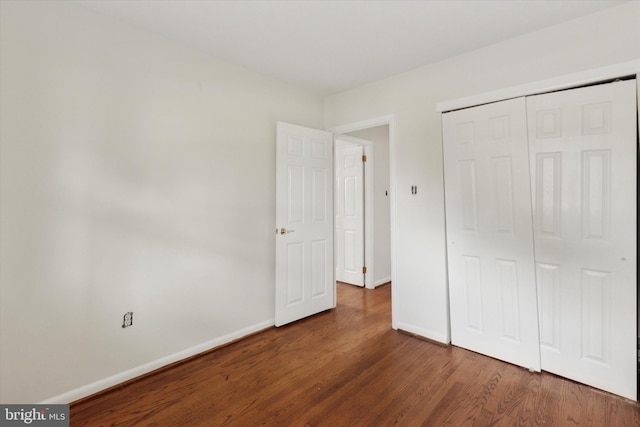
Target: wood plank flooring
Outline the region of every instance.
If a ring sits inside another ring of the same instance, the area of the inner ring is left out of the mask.
[[[71,404],[71,426],[328,426],[332,427],[353,426],[602,426],[624,427],[640,426],[640,406],[636,403],[547,373],[537,374],[454,346],[444,347],[391,330],[390,285],[368,290],[338,283],[338,308],[280,328],[273,328],[97,396]]]

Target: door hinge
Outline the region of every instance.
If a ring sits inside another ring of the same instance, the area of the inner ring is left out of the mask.
[[[364,266],[362,268],[362,273],[365,274],[366,274],[367,270],[367,268],[368,267]]]
[[[362,161],[363,163],[367,161],[367,157],[366,155],[362,155]]]

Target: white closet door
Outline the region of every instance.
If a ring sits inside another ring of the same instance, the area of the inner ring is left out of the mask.
[[[540,332],[542,369],[633,399],[636,395],[636,102],[635,80],[545,94],[527,98],[534,219],[536,270],[540,316]]]
[[[535,371],[540,371],[540,358],[534,265],[525,99],[520,98],[443,114],[446,214],[452,343]]]

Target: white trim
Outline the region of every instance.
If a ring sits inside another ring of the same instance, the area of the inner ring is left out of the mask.
[[[519,97],[582,86],[604,80],[612,79],[633,74],[640,74],[640,59],[588,70],[512,87],[456,99],[443,101],[436,104],[436,112],[443,112]]]
[[[373,118],[357,122],[340,125],[327,129],[335,134],[346,133],[373,127],[385,125],[389,125],[389,156],[390,178],[390,227],[391,275],[392,287],[391,291],[392,295],[392,328],[397,329],[399,309],[398,303],[399,299],[400,286],[395,279],[397,262],[396,261],[396,195],[395,197],[396,158],[395,154],[396,148],[395,136],[396,132],[395,122],[396,123],[395,115],[390,115]]]
[[[375,118],[368,119],[356,122],[340,125],[327,129],[329,131],[335,134],[340,134],[353,132],[364,129],[385,125],[391,126],[391,122],[395,122],[395,115],[388,115]]]
[[[373,288],[375,288],[377,287],[388,283],[391,282],[391,277],[389,276],[378,280],[374,282]]]
[[[442,334],[441,332],[434,331],[421,328],[405,323],[399,323],[397,328],[402,330],[419,336],[434,341],[445,344],[449,344],[449,340],[446,334]]]
[[[66,404],[102,391],[110,387],[120,384],[168,365],[199,354],[265,329],[274,326],[274,318],[270,320],[256,324],[184,350],[164,357],[126,371],[111,376],[42,401],[38,404]]]

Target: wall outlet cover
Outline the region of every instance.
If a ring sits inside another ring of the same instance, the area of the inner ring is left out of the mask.
[[[133,312],[128,312],[124,314],[123,319],[122,328],[124,328],[132,326],[133,322]]]

